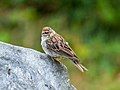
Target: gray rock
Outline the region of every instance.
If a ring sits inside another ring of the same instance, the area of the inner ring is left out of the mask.
[[[45,54],[43,53],[41,53],[32,49],[26,48],[21,47],[8,44],[1,42],[0,43],[0,90],[76,90],[70,83],[68,78],[68,74],[66,68],[63,64],[61,64],[58,62],[53,60]]]

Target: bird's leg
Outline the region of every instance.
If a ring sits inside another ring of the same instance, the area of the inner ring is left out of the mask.
[[[53,61],[56,61],[60,63],[60,58],[58,57],[52,57]]]
[[[50,55],[46,55],[49,57],[47,58],[53,59],[51,60],[61,63],[59,61],[59,57],[51,57]]]

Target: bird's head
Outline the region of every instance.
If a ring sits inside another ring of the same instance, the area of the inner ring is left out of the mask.
[[[42,30],[42,36],[45,37],[50,37],[54,35],[56,33],[52,28],[48,27],[44,27]]]

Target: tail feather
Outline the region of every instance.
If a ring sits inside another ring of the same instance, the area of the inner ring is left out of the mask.
[[[78,60],[72,60],[74,64],[81,72],[88,71],[87,67],[86,69],[82,64],[80,64]]]
[[[75,65],[81,72],[88,71],[87,67],[86,69],[82,64],[75,64]]]

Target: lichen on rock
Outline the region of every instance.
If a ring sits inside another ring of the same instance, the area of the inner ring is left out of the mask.
[[[67,70],[64,65],[54,61],[45,54],[34,50],[29,48],[26,48],[9,44],[8,44],[1,42],[0,43],[0,90],[77,90],[73,87],[74,86],[70,84],[68,76]]]

